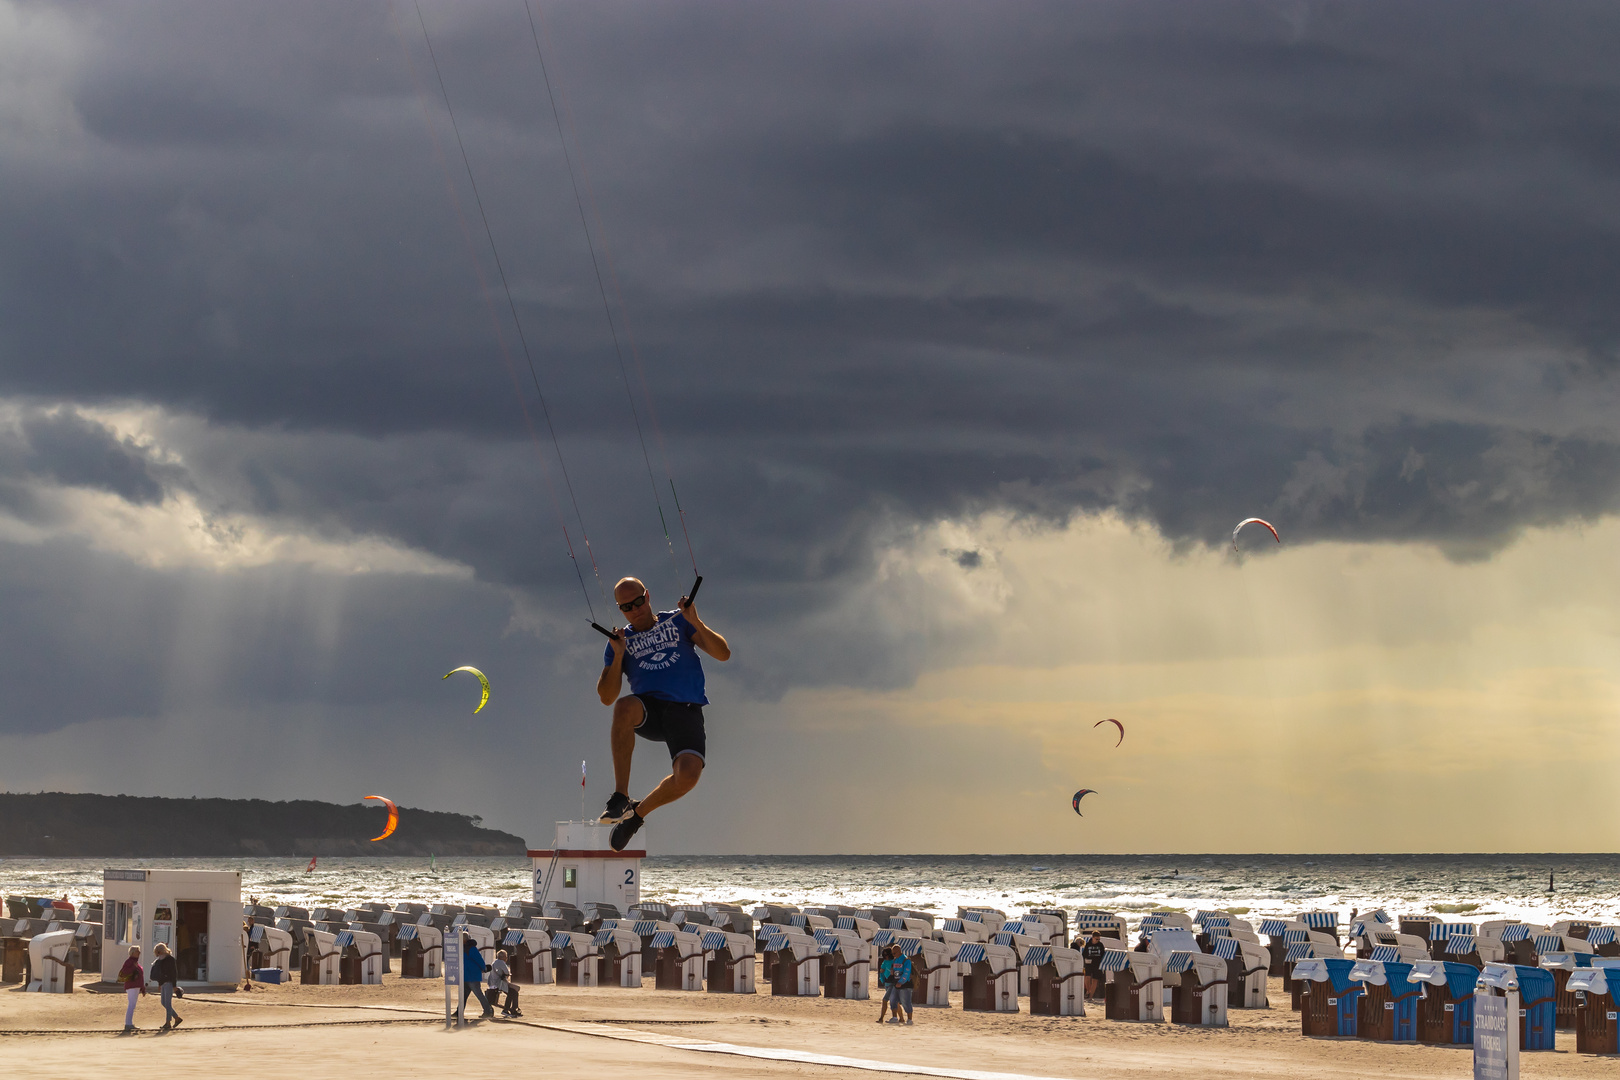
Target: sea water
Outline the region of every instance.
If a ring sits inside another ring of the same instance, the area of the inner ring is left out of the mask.
[[[1156,908],[1225,909],[1250,919],[1318,909],[1337,911],[1344,927],[1351,909],[1383,908],[1393,915],[1435,914],[1457,922],[1509,917],[1543,925],[1570,918],[1620,924],[1620,854],[1521,854],[1463,855],[1378,855],[918,856],[724,856],[647,858],[643,865],[642,899],[676,903],[711,901],[899,906],[954,917],[957,906],[979,905],[1016,913],[1031,907],[1096,908],[1123,913],[1134,927],[1141,914]],[[0,859],[0,890],[9,895],[68,895],[74,902],[100,898],[103,868],[156,866],[242,871],[244,895],[268,905],[345,906],[372,900],[496,904],[532,897],[532,864],[523,857],[371,858],[322,857],[312,872],[304,859]]]

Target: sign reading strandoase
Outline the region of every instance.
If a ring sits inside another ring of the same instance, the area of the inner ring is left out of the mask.
[[[1474,997],[1473,1042],[1475,1080],[1519,1080],[1518,1014],[1519,993],[1508,990],[1504,995],[1482,985]]]

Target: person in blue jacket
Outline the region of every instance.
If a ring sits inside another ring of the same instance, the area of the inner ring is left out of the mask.
[[[683,797],[697,785],[707,761],[703,708],[708,702],[698,649],[723,663],[732,655],[726,639],[705,625],[690,598],[682,597],[677,610],[654,612],[649,590],[638,578],[625,577],[616,584],[613,597],[630,622],[624,627],[616,629],[607,647],[597,689],[602,703],[613,707],[611,740],[616,786],[599,821],[616,825],[609,836],[612,849],[622,852],[652,810]],[[629,799],[628,788],[637,736],[666,744],[673,771],[639,801]],[[630,693],[619,696],[625,676],[629,677]]]
[[[484,960],[475,940],[469,936],[464,938],[463,951],[463,987],[462,1010],[464,1015],[467,997],[475,994],[483,1009],[482,1018],[489,1019],[494,1017],[494,1010],[484,994],[482,984],[486,968]]]

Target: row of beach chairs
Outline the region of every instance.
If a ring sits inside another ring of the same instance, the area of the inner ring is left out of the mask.
[[[1585,921],[1560,921],[1549,927],[1508,920],[1490,920],[1479,923],[1447,922],[1427,915],[1394,920],[1380,910],[1351,925],[1349,937],[1356,958],[1291,939],[1298,929],[1279,927],[1285,946],[1284,976],[1305,1035],[1347,1037],[1453,1045],[1473,1042],[1473,1004],[1476,993],[1512,989],[1520,993],[1520,1049],[1528,1052],[1553,1050],[1558,1029],[1574,1030],[1578,1053],[1620,1054],[1620,1030],[1615,1021],[1620,996],[1620,944],[1616,928]]]
[[[102,904],[89,902],[76,908],[67,902],[46,897],[12,895],[5,898],[6,918],[0,920],[0,985],[22,983],[30,990],[50,992],[72,992],[75,971],[100,970],[102,939]]]
[[[439,978],[445,941],[467,936],[491,961],[496,948],[507,949],[517,982],[640,988],[649,976],[657,989],[754,994],[757,980],[774,995],[867,999],[879,949],[897,945],[912,961],[914,1001],[922,1007],[945,1007],[955,991],[968,1011],[1017,1012],[1025,1000],[1033,1015],[1085,1016],[1084,964],[1079,949],[1095,930],[1104,942],[1102,995],[1107,1019],[1225,1026],[1228,1008],[1268,1008],[1267,976],[1279,976],[1304,1034],[1450,1044],[1472,1042],[1472,999],[1478,988],[1513,985],[1521,995],[1521,1049],[1551,1050],[1557,1029],[1575,1031],[1578,1053],[1620,1053],[1620,928],[1571,919],[1544,926],[1505,920],[1452,923],[1431,915],[1393,918],[1380,909],[1354,920],[1340,941],[1337,912],[1313,911],[1251,923],[1224,911],[1156,912],[1141,917],[1133,949],[1125,917],[1109,911],[1036,908],[1016,917],[990,907],[960,907],[954,918],[891,907],[643,903],[621,913],[611,905],[513,902],[505,907],[365,903],[342,909],[244,906],[244,944],[255,979],[375,986],[397,960],[404,978]],[[47,897],[6,897],[8,919],[0,921],[0,980],[34,982],[37,989],[71,990],[73,970],[99,970],[100,905],[71,910]]]

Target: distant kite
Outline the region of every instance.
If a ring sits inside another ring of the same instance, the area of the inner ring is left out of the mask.
[[[369,795],[364,797],[365,800],[375,799],[386,805],[388,813],[386,827],[380,835],[372,838],[373,842],[383,840],[392,834],[397,827],[399,816],[397,806],[386,797],[378,795]]]
[[[1093,726],[1097,727],[1104,723],[1112,723],[1118,728],[1119,734],[1116,747],[1122,744],[1125,731],[1121,722],[1116,719],[1110,718],[1096,722]]]
[[[1276,541],[1280,544],[1280,537],[1274,527],[1268,521],[1255,517],[1250,517],[1239,522],[1232,532],[1232,542],[1234,551],[1238,550],[1237,543],[1238,534],[1243,527],[1252,523],[1260,524],[1270,531]]]
[[[1072,804],[1073,808],[1077,815],[1083,816],[1080,810],[1080,804],[1083,797],[1089,794],[1095,793],[1093,789],[1082,789],[1073,796]]]
[[[462,666],[454,669],[442,678],[446,679],[458,672],[467,672],[476,676],[481,683],[482,695],[478,707],[474,709],[474,714],[481,710],[488,701],[490,696],[490,685],[486,676],[477,668],[470,666]]]

